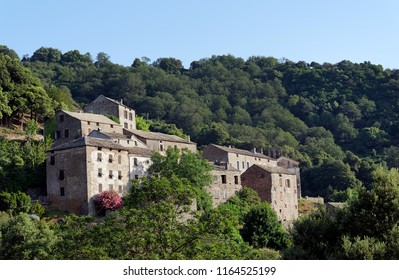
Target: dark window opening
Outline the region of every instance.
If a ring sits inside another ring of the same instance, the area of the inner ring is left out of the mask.
[[[113,171],[111,170],[109,170],[109,178],[112,179],[113,177]]]
[[[102,170],[100,167],[98,170],[98,177],[102,177],[103,173],[102,175]]]
[[[238,176],[234,176],[234,182],[237,186],[239,183],[239,181]]]
[[[51,165],[55,165],[55,158],[56,157],[52,156],[50,158],[50,163]]]
[[[113,161],[113,156],[111,155],[109,155],[109,163],[112,163]]]
[[[138,162],[137,158],[135,158],[133,159],[134,163],[134,166],[138,166]]]
[[[64,170],[60,170],[59,173],[59,178],[60,180],[64,180],[65,177]]]
[[[135,179],[139,179],[139,176],[137,175],[135,175]]]
[[[69,138],[69,131],[67,128],[64,132],[65,138]]]
[[[56,139],[60,139],[61,137],[61,131],[56,131]]]
[[[120,171],[118,171],[118,178],[120,181],[123,177],[122,176],[122,172]]]
[[[62,187],[60,189],[60,196],[65,196],[65,189],[66,188]]]
[[[222,184],[226,184],[227,182],[227,180],[226,175],[221,175],[222,183]]]
[[[64,115],[60,115],[60,122],[64,122]]]

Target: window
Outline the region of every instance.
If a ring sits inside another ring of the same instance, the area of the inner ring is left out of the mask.
[[[103,189],[101,182],[98,186],[98,192],[101,193]]]
[[[138,166],[138,162],[137,158],[133,158],[134,166]]]
[[[118,155],[118,164],[121,164],[121,159],[122,159],[121,155]]]
[[[134,145],[137,146],[138,146],[138,145],[137,141],[134,141]]]
[[[98,177],[102,177],[103,173],[102,175],[102,170],[100,167],[98,170]]]
[[[119,193],[122,193],[123,192],[123,188],[122,185],[119,185],[118,188]]]
[[[250,166],[250,164],[248,160],[247,162],[247,168],[251,167]]]
[[[242,161],[242,169],[245,169],[245,163],[246,162]]]
[[[60,122],[64,122],[64,115],[60,115],[59,118],[60,116]]]
[[[237,157],[240,155],[236,154],[236,158]]]
[[[56,137],[54,138],[59,139],[61,138],[61,131],[56,131]]]
[[[131,143],[129,142],[131,141],[127,140],[127,144]]]
[[[101,163],[102,159],[102,153],[97,153],[97,161],[100,161]]]
[[[113,190],[113,185],[111,184],[109,184],[109,190],[113,191],[111,190]]]
[[[113,128],[114,127],[113,124],[110,124],[110,127]]]
[[[91,124],[90,121],[87,121],[87,124],[90,125]]]
[[[221,175],[222,183],[222,184],[226,184],[227,182],[226,175]]]
[[[131,120],[132,122],[133,117],[132,113],[129,113],[129,120]]]
[[[62,187],[60,189],[60,196],[65,196],[65,189],[66,188]]]
[[[237,161],[237,169],[240,170],[240,163],[241,162]]]
[[[111,153],[109,156],[109,163],[112,163],[113,161],[113,156]]]
[[[50,158],[50,163],[51,165],[55,165],[55,158],[56,157],[52,156]]]
[[[227,197],[227,191],[225,188],[223,191],[223,199],[226,199]]]
[[[64,170],[59,170],[59,180],[64,180],[65,177]]]
[[[139,176],[137,175],[135,175],[135,179],[139,179]]]
[[[109,178],[112,179],[113,177],[113,171],[111,170],[109,170]]]
[[[239,181],[238,176],[234,176],[234,182],[237,186],[239,183]]]
[[[214,196],[217,200],[218,199],[220,195],[220,191],[219,190],[215,190],[214,192]]]
[[[124,124],[124,128],[127,129],[128,129],[128,123],[125,122]]]
[[[124,118],[127,119],[127,113],[128,113],[125,109],[124,111]]]
[[[98,150],[101,151],[102,149],[102,147],[98,147]]]
[[[96,126],[99,126],[99,122],[98,123],[97,121]]]
[[[163,151],[164,149],[163,144],[160,144],[160,151]]]
[[[69,138],[69,130],[67,129],[65,129],[64,134],[65,138]]]
[[[288,178],[286,181],[286,187],[290,188],[290,181]]]
[[[122,178],[122,172],[120,171],[118,171],[118,179],[121,180]]]

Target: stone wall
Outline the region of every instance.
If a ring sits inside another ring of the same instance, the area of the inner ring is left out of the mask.
[[[275,173],[269,172],[257,165],[253,166],[241,175],[241,183],[243,187],[249,187],[256,190],[262,201],[268,201],[274,210],[275,210],[280,221],[292,221],[298,218],[298,207],[296,174]]]
[[[87,180],[86,157],[86,152],[84,146],[72,149],[56,151],[47,153],[46,163],[47,183],[47,190],[48,202],[60,210],[78,214],[88,214],[87,199]]]
[[[159,153],[163,155],[167,154],[165,153],[168,148],[175,148],[175,147],[181,150],[182,149],[186,148],[192,152],[196,152],[197,151],[197,147],[195,143],[184,143],[161,140],[149,139],[140,138],[142,137],[137,137],[137,138],[145,143],[150,150],[159,152]]]
[[[95,214],[94,201],[97,195],[103,191],[112,190],[116,192],[121,196],[128,193],[128,191],[131,187],[129,175],[129,169],[128,154],[127,150],[119,150],[102,147],[95,147],[87,146],[86,148],[88,157],[87,161],[88,179],[87,185],[88,193],[87,202],[90,216]]]
[[[213,206],[215,207],[222,203],[224,203],[242,189],[241,185],[240,172],[236,170],[228,170],[220,166],[212,170],[212,174],[214,178],[212,185],[207,188],[208,193],[212,196],[213,200]]]

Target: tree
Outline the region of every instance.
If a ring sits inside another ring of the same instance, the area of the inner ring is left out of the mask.
[[[26,213],[21,213],[14,217],[4,224],[0,224],[0,258],[7,260],[23,260],[46,259],[52,259],[52,252],[57,241],[57,237],[45,222],[39,221],[33,221]]]
[[[244,240],[248,242],[256,248],[268,247],[275,249],[283,249],[288,247],[291,243],[288,233],[284,231],[279,221],[275,212],[267,202],[263,202],[250,208],[247,214],[245,214],[243,218],[244,224],[240,232]]]
[[[38,61],[50,63],[56,63],[60,61],[61,60],[62,52],[57,49],[51,48],[41,47],[33,53],[32,57],[29,59],[32,61]]]

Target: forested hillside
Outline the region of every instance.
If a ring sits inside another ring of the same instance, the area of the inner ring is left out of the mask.
[[[338,200],[343,200],[347,194],[338,192],[361,184],[370,186],[370,174],[377,164],[387,163],[389,167],[397,166],[399,155],[397,144],[399,123],[399,71],[387,69],[367,62],[359,64],[343,61],[337,64],[281,60],[275,58],[255,56],[246,60],[229,55],[215,56],[192,62],[189,69],[184,69],[179,58],[160,58],[151,63],[148,58],[134,59],[131,66],[127,67],[112,63],[111,59],[106,53],[99,53],[94,60],[90,54],[82,54],[77,50],[62,52],[53,48],[40,48],[30,56],[24,55],[21,64],[39,78],[50,99],[56,100],[56,110],[62,106],[73,107],[73,99],[81,105],[88,103],[101,94],[117,99],[123,99],[125,103],[135,109],[138,114],[150,119],[176,125],[201,146],[210,143],[234,146],[247,149],[255,148],[281,148],[284,154],[301,162],[304,195],[320,195]],[[15,59],[19,56],[3,45],[0,52]],[[2,109],[4,116],[8,116],[7,111]],[[7,91],[2,84],[3,92]]]

